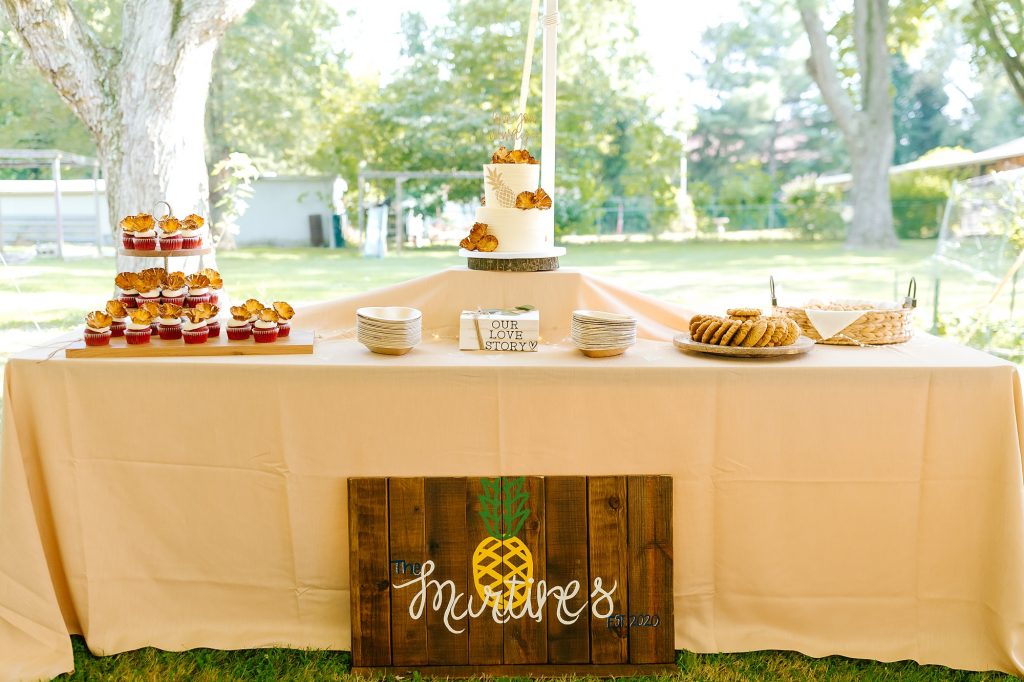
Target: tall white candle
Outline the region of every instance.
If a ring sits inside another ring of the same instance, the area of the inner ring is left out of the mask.
[[[549,195],[554,196],[555,189],[556,143],[556,103],[557,81],[557,29],[559,22],[558,0],[546,0],[544,22],[544,51],[542,113],[541,185]]]

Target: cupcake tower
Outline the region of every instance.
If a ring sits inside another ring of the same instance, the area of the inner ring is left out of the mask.
[[[166,341],[182,340],[186,345],[199,344],[220,336],[221,324],[217,317],[220,311],[218,305],[223,281],[218,271],[208,268],[187,276],[182,272],[167,272],[162,268],[151,268],[137,273],[121,272],[114,279],[119,292],[118,298],[107,302],[104,311],[93,311],[86,316],[85,343],[89,346],[109,345],[110,338],[124,336],[129,345],[147,344],[154,336]],[[290,335],[290,323],[295,311],[288,303],[280,301],[267,306],[255,299],[249,299],[241,306],[231,307],[232,319],[227,322],[227,336],[230,341],[243,341],[251,338],[257,343],[270,343]]]
[[[171,251],[197,249],[203,247],[203,234],[204,218],[194,213],[180,220],[170,214],[158,220],[149,214],[128,215],[119,222],[122,234],[122,247],[127,250],[152,251]]]

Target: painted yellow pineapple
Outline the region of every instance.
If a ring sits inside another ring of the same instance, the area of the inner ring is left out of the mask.
[[[502,174],[492,167],[487,170],[486,181],[493,191],[498,202],[498,207],[511,208],[515,206],[515,195],[509,187],[504,183]]]
[[[528,506],[529,496],[525,489],[525,477],[511,478],[481,479],[484,492],[479,498],[481,505],[480,514],[489,535],[479,543],[473,554],[473,576],[477,593],[490,608],[500,599],[500,609],[519,608],[529,598],[532,587],[533,567],[533,557],[528,547],[517,536],[530,514]]]

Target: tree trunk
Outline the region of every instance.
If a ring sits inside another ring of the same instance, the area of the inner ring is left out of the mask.
[[[207,217],[209,213],[209,186],[204,150],[205,110],[214,52],[226,28],[248,10],[255,0],[135,0],[123,3],[119,50],[103,46],[71,4],[63,0],[0,0],[12,23],[37,65],[93,136],[106,180],[110,224],[115,228],[124,215],[156,211],[156,201],[167,201],[179,217],[194,212]],[[118,258],[118,270],[136,270],[164,262],[159,258]],[[184,259],[168,264],[177,270],[185,266]],[[203,260],[213,266],[212,255]]]
[[[852,171],[853,220],[845,244],[850,248],[891,248],[898,245],[893,226],[890,192],[889,175],[894,143],[891,124],[887,135],[884,131],[872,131],[869,135],[876,135],[880,138],[868,143],[863,135],[860,140],[848,142]]]

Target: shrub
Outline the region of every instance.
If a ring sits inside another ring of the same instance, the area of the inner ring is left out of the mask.
[[[802,238],[812,240],[837,240],[844,238],[846,226],[842,214],[842,191],[836,186],[821,187],[816,184],[817,176],[807,175],[795,178],[782,186],[782,210],[787,226],[796,230]]]

